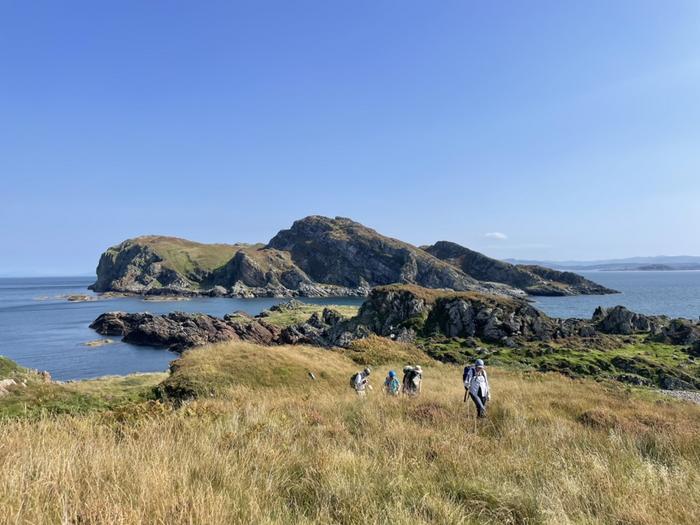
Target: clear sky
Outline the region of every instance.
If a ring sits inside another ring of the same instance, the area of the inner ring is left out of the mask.
[[[419,245],[446,238],[498,257],[550,259],[596,259],[642,255],[700,254],[700,4],[697,0],[489,1],[201,1],[5,1],[0,4],[0,274],[90,274],[105,247],[140,234],[169,234],[206,242],[265,241],[296,219],[311,214],[348,216],[387,234]]]

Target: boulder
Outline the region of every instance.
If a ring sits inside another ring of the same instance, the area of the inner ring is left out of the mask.
[[[626,307],[618,305],[612,308],[605,308],[599,307],[593,312],[592,321],[598,331],[609,334],[628,335],[636,333],[642,333],[654,331],[658,325],[658,318],[651,316],[647,316],[630,311]]]
[[[666,326],[661,327],[658,332],[650,336],[650,340],[675,345],[693,345],[700,340],[700,323],[686,319],[677,318],[670,320]]]

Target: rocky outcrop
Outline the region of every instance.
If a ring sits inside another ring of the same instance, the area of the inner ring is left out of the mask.
[[[557,330],[557,322],[546,316],[526,302],[514,300],[508,301],[499,300],[493,297],[466,297],[442,298],[437,300],[427,319],[425,331],[441,333],[450,337],[477,337],[488,342],[504,342],[509,338],[519,337],[527,339],[547,340],[555,335]]]
[[[600,285],[572,272],[563,272],[533,265],[524,266],[512,264],[491,258],[455,243],[445,241],[441,241],[423,248],[428,253],[455,266],[468,275],[478,280],[502,283],[523,290],[529,295],[542,296],[559,296],[589,294],[607,294],[616,292]]]
[[[700,350],[700,324],[696,321],[685,319],[671,319],[656,332],[649,337],[652,341],[665,343],[675,345],[690,345]]]
[[[528,293],[537,294],[605,293],[603,288],[572,273],[558,283],[511,265],[497,261],[450,243],[439,243],[425,250],[381,234],[347,218],[311,216],[294,222],[290,229],[280,231],[267,245],[227,244],[203,244],[171,237],[147,236],[130,239],[108,249],[102,254],[97,270],[97,280],[90,288],[98,292],[115,292],[147,295],[202,295],[224,297],[366,296],[372,287],[395,283],[412,284],[435,289],[446,289],[518,296]],[[454,257],[454,246],[465,252]]]
[[[136,239],[126,241],[116,246],[110,248],[101,255],[97,270],[97,280],[90,288],[98,292],[113,291],[131,293],[142,293],[150,289],[167,287],[177,291],[191,290],[192,284],[182,275],[165,265],[163,257],[154,250],[151,246]]]
[[[649,341],[677,345],[691,345],[700,344],[700,322],[683,318],[670,319],[665,316],[648,316],[633,312],[622,306],[617,306],[612,308],[597,308],[593,314],[592,321],[597,330],[604,333],[621,335],[646,334]]]
[[[281,231],[269,242],[268,247],[289,253],[293,262],[316,282],[329,283],[351,288],[376,286],[393,283],[412,283],[431,288],[447,288],[457,290],[466,290],[479,288],[479,282],[460,271],[411,245],[379,234],[375,231],[349,219],[312,216],[295,222],[290,229]]]
[[[140,345],[164,347],[177,352],[181,352],[189,348],[206,344],[235,340],[247,341],[262,344],[272,344],[276,342],[281,330],[266,324],[245,314],[239,313],[228,315],[221,319],[209,315],[178,312],[162,315],[142,313],[109,312],[99,316],[90,326],[101,335],[122,336],[124,342]]]
[[[593,312],[592,321],[598,331],[609,334],[629,335],[637,333],[650,333],[655,334],[663,326],[668,323],[668,319],[663,317],[649,316],[633,312],[622,306],[619,305],[612,308],[605,308],[599,307]]]
[[[602,345],[605,337],[609,335],[626,336],[636,334],[646,335],[649,340],[678,345],[690,345],[689,354],[700,342],[700,323],[683,319],[669,319],[663,316],[647,316],[632,312],[621,306],[606,309],[598,307],[590,320],[550,318],[524,299],[471,292],[459,293],[396,285],[375,288],[362,306],[356,317],[336,324],[325,335],[326,344],[346,346],[353,340],[364,337],[369,333],[405,340],[436,335],[469,339],[474,338],[511,347],[524,342],[559,340],[576,337],[578,341],[590,340],[589,345]]]
[[[307,321],[282,327],[266,322],[268,311],[253,317],[240,311],[220,318],[204,314],[176,312],[163,315],[155,315],[148,313],[109,312],[99,316],[90,326],[101,335],[112,336],[122,336],[123,341],[132,344],[167,348],[172,351],[181,352],[189,348],[214,343],[230,341],[245,341],[263,345],[286,344],[310,344],[322,346],[329,345],[328,335],[333,327],[341,323],[344,319],[338,311],[325,307],[322,312],[312,314]],[[292,310],[305,306],[295,300],[272,307],[271,311]]]

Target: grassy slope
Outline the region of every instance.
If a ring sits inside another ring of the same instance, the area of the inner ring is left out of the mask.
[[[173,237],[157,236],[144,236],[135,240],[139,243],[150,246],[162,257],[167,266],[185,276],[196,270],[208,272],[212,271],[226,264],[238,250],[249,248],[249,245],[205,244]]]
[[[63,384],[55,383],[45,383],[36,375],[0,356],[0,379],[9,378],[26,381],[27,387],[18,386],[11,388],[8,394],[0,398],[0,421],[10,419],[20,418],[34,420],[61,414],[83,414],[91,412],[111,409],[135,402],[139,402],[153,397],[152,388],[167,377],[166,373],[146,374],[135,374],[128,376],[115,376]],[[14,367],[4,366],[8,361]]]
[[[56,523],[64,519],[84,523],[499,523],[617,523],[642,524],[699,523],[700,513],[696,498],[700,488],[700,407],[618,387],[567,379],[559,375],[490,370],[494,397],[488,420],[475,422],[472,409],[462,403],[461,369],[436,362],[425,367],[424,395],[418,399],[386,399],[376,388],[365,401],[357,399],[346,384],[351,373],[374,355],[397,360],[375,367],[374,383],[376,387],[390,366],[396,368],[420,355],[415,348],[375,339],[349,351],[228,344],[186,352],[172,381],[201,384],[203,397],[178,409],[152,402],[136,403],[131,409],[0,423],[0,462],[5,468],[0,480],[0,522]]]
[[[360,307],[345,305],[324,305],[304,304],[304,305],[286,309],[274,310],[268,310],[266,315],[263,319],[266,323],[281,327],[285,327],[307,321],[313,313],[322,313],[324,308],[332,309],[337,311],[345,318],[355,317]]]

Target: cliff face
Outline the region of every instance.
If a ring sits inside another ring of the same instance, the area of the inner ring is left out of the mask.
[[[574,274],[567,277],[571,282],[555,281],[536,272],[491,259],[451,243],[439,243],[425,250],[386,236],[349,219],[311,216],[294,223],[290,229],[280,231],[267,245],[221,244],[202,244],[176,238],[151,236],[127,240],[107,250],[101,257],[97,270],[97,281],[90,287],[99,293],[107,291],[150,294],[202,294],[243,297],[270,296],[280,297],[307,296],[313,297],[367,295],[372,287],[395,283],[412,284],[424,287],[490,293],[515,296],[531,293],[566,295],[577,293],[605,293],[603,288]]]
[[[293,262],[316,282],[330,283],[351,288],[374,286],[395,283],[412,283],[431,288],[448,288],[456,290],[468,290],[482,287],[481,283],[448,264],[407,243],[381,235],[375,231],[349,219],[312,216],[295,222],[290,229],[279,232],[269,243],[267,247],[290,253]]]
[[[595,295],[614,293],[616,292],[571,272],[563,272],[533,265],[525,266],[512,264],[494,259],[452,242],[442,241],[423,249],[434,256],[451,264],[473,278],[484,281],[491,281],[506,284],[523,290],[531,295],[555,296],[588,294]]]
[[[191,287],[191,283],[181,274],[164,264],[164,259],[152,248],[135,240],[128,240],[103,252],[97,267],[97,281],[90,287],[97,292],[114,291],[134,293],[141,293],[149,289],[167,287],[172,288],[187,289]]]

